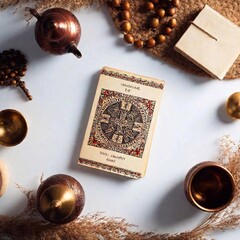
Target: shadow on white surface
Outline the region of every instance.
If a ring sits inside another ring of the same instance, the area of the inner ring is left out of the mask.
[[[23,54],[27,54],[27,60],[31,62],[31,64],[35,62],[36,61],[44,61],[48,56],[49,58],[49,54],[44,52],[38,45],[35,39],[35,35],[34,30],[35,24],[32,23],[31,25],[27,26],[24,28],[20,29],[21,31],[15,33],[8,38],[7,38],[2,42],[0,46],[1,50],[10,49],[10,48],[19,49]]]
[[[159,223],[164,227],[168,227],[179,224],[180,223],[184,221],[186,221],[194,217],[198,214],[200,214],[200,211],[192,206],[188,202],[185,196],[184,191],[184,183],[180,182],[167,192],[165,196],[161,201],[158,207],[155,212],[155,216],[154,216]]]

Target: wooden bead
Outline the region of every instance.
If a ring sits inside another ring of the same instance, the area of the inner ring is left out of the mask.
[[[11,80],[11,84],[14,85],[18,84],[17,83],[17,81],[15,80]]]
[[[5,71],[6,74],[10,73],[11,71],[10,67],[9,69],[8,67]]]
[[[19,75],[21,76],[25,76],[26,72],[24,71],[20,71]]]
[[[154,4],[153,3],[149,1],[149,2],[146,3],[145,7],[147,11],[155,10],[154,9]]]
[[[162,19],[163,18],[164,18],[166,13],[164,9],[160,8],[162,9],[158,9],[156,13],[158,17]]]
[[[180,5],[180,1],[178,0],[172,0],[172,2],[171,2],[174,7],[179,7]]]
[[[124,37],[125,42],[129,44],[133,44],[134,43],[134,39],[132,35],[130,34],[125,34]]]
[[[122,9],[125,10],[129,10],[130,8],[130,3],[126,0],[124,1],[123,1],[122,5]]]
[[[134,46],[137,48],[143,48],[144,44],[145,43],[141,40],[138,40],[134,42]]]
[[[151,39],[148,39],[146,43],[147,47],[151,48],[154,47],[155,47],[156,43],[156,42],[153,38],[149,38]]]
[[[177,26],[177,20],[175,18],[171,18],[168,23],[168,26],[171,28],[173,28]]]
[[[121,12],[121,16],[122,20],[129,20],[131,16],[131,15],[129,10],[125,10]]]
[[[172,31],[172,29],[170,27],[166,27],[165,29],[165,33],[166,35],[170,35]]]
[[[150,21],[150,26],[153,28],[157,28],[159,25],[159,19],[157,18],[152,18]]]
[[[121,5],[121,0],[112,0],[112,6],[115,7],[120,7]]]
[[[122,26],[122,31],[126,33],[130,32],[131,30],[131,23],[128,21],[124,21],[126,22],[123,22],[121,26]]]
[[[157,37],[157,42],[160,43],[160,44],[165,42],[166,40],[166,36],[162,34],[159,34]]]
[[[176,9],[173,7],[171,8],[169,8],[167,12],[168,12],[168,15],[172,16],[176,13]]]
[[[11,72],[10,75],[11,78],[14,78],[16,74],[13,72]]]

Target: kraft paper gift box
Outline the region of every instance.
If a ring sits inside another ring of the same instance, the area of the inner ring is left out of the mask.
[[[211,8],[207,4],[204,7],[180,39],[175,46],[175,50],[184,56],[204,70],[209,74],[215,78],[223,79],[227,72],[236,60],[240,53],[240,28],[229,20]]]
[[[164,82],[159,80],[105,67],[104,67],[101,72],[93,104],[82,146],[78,163],[90,167],[122,175],[133,178],[140,178],[144,176],[146,171],[150,150],[153,135],[159,109],[160,101],[164,86]]]

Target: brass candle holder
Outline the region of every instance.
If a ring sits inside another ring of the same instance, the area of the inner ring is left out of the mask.
[[[14,146],[22,142],[26,136],[27,132],[28,129],[27,124],[25,119],[21,113],[15,110],[11,109],[7,109],[0,112],[0,145],[7,146]]]
[[[219,211],[225,208],[230,204],[233,199],[235,191],[235,185],[234,180],[232,175],[226,168],[221,165],[217,163],[208,161],[198,164],[191,169],[186,176],[185,181],[185,193],[187,198],[192,205],[204,211],[210,212],[214,212]]]

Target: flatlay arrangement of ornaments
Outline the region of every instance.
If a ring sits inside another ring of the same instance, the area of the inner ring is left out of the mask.
[[[233,176],[230,171],[220,164],[212,162],[203,162],[192,168],[185,177],[185,190],[186,196],[190,203],[204,211],[211,212],[215,212],[220,211],[227,207],[233,200],[236,192],[236,184]],[[73,221],[77,219],[83,208],[85,203],[85,196],[83,188],[77,180],[70,176],[62,174],[57,174],[48,178],[40,184],[37,193],[37,208],[39,212],[46,221],[56,224],[65,224]],[[81,27],[76,17],[70,12],[64,9],[57,8],[47,10],[41,14],[33,9],[29,9],[30,13],[37,18],[35,33],[36,39],[40,47],[49,53],[56,54],[73,53],[76,57],[80,58],[81,54],[77,47],[81,34]],[[155,47],[156,44],[163,44],[170,33],[177,24],[176,18],[174,18],[175,10],[180,4],[178,0],[166,1],[162,2],[157,0],[147,1],[145,8],[148,11],[152,11],[153,15],[148,24],[153,29],[158,27],[160,23],[160,19],[164,18],[166,14],[171,17],[163,33],[159,34],[154,38],[150,38],[146,40],[136,39],[131,35],[130,11],[130,5],[128,1],[114,0],[111,3],[113,7],[120,9],[122,22],[122,28],[124,35],[124,40],[138,48],[149,47],[147,48]],[[0,56],[0,86],[17,86],[21,88],[30,101],[32,97],[21,78],[25,75],[27,68],[27,61],[24,55],[18,50],[10,49],[2,52]],[[22,142],[26,136],[27,132],[27,123],[21,113],[12,109],[7,109],[0,112],[0,144],[7,147],[16,145]],[[240,93],[238,92],[231,95],[226,102],[227,113],[233,118],[240,119]],[[3,195],[7,185],[7,171],[3,163],[0,162],[1,179],[0,196]]]

